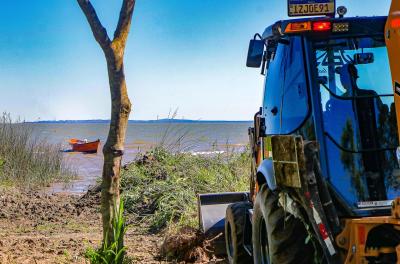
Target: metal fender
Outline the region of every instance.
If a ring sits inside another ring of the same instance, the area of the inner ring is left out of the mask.
[[[270,190],[276,190],[277,188],[274,172],[273,165],[273,161],[268,159],[266,159],[262,161],[257,170],[257,180],[259,184],[262,183],[266,182]]]

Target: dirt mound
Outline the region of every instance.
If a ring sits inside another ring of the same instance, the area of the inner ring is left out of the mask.
[[[99,210],[101,202],[101,185],[96,185],[88,190],[85,194],[75,201],[74,205],[77,209],[77,213],[79,216],[82,212],[95,209],[95,212],[91,213],[99,212],[98,209]],[[97,207],[98,210],[96,210]]]
[[[217,237],[209,239],[205,237],[203,233],[198,230],[191,228],[182,228],[178,233],[171,235],[166,235],[163,243],[161,249],[161,255],[168,259],[172,259],[186,263],[222,263],[225,261],[222,259],[218,259],[214,254],[212,243]]]
[[[100,201],[100,193],[96,193],[95,191],[88,191],[85,195],[81,197],[63,194],[49,194],[42,192],[33,191],[1,190],[0,199],[0,218],[11,219],[20,219],[29,220],[38,224],[53,222],[62,222],[71,216],[78,216],[84,212],[88,214],[94,213],[99,211]]]
[[[95,214],[96,208],[84,207],[78,209],[79,197],[72,195],[59,194],[53,195],[42,192],[13,189],[0,189],[0,237],[2,237],[2,243],[0,243],[0,263],[84,263],[83,253],[86,248],[91,245],[97,245],[101,237],[101,230],[99,227],[100,219],[99,215]]]
[[[102,233],[100,209],[100,192],[93,190],[80,197],[73,195],[50,195],[42,192],[24,191],[13,189],[0,189],[0,264],[17,263],[34,263],[38,264],[59,263],[87,263],[83,255],[88,247],[97,248],[101,243]],[[125,244],[128,249],[127,255],[137,263],[158,263],[159,247],[163,238],[159,235],[150,235],[133,226],[128,229],[125,239]]]
[[[15,193],[11,195],[7,193],[0,195],[0,218],[17,220],[22,218],[39,224],[43,223],[62,221],[65,217],[76,213],[76,208],[74,205],[75,200],[74,197],[68,196],[56,196],[30,191],[25,193]]]

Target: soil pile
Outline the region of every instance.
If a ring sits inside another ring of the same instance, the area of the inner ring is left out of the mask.
[[[185,263],[227,263],[224,258],[217,258],[214,253],[213,242],[217,237],[210,239],[204,236],[199,230],[187,227],[186,228],[182,228],[179,232],[166,235],[163,243],[161,249],[161,255],[167,259],[171,259],[184,262]]]

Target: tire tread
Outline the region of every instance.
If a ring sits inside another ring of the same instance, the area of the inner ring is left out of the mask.
[[[268,234],[269,252],[272,264],[306,264],[313,263],[314,254],[314,250],[311,243],[307,244],[305,242],[308,235],[303,223],[298,219],[292,216],[292,217],[287,218],[287,214],[281,206],[279,206],[279,198],[278,194],[271,191],[264,184],[257,196],[254,208],[254,217],[264,217]],[[257,257],[258,252],[255,247],[262,244],[257,239],[254,232],[259,232],[259,227],[253,226],[253,241],[254,261],[259,263],[259,256]],[[253,220],[253,225],[257,225],[260,221]],[[256,210],[260,210],[260,212],[256,212]]]
[[[252,259],[251,257],[244,248],[244,232],[246,217],[246,211],[252,207],[251,203],[247,202],[238,202],[240,203],[235,203],[228,206],[226,213],[226,217],[225,232],[228,231],[227,227],[227,223],[231,224],[232,235],[236,236],[235,240],[232,236],[233,250],[233,256],[230,256],[229,252],[228,243],[228,239],[226,238],[228,258],[229,262],[233,264],[238,264],[245,263],[243,264],[252,263]]]

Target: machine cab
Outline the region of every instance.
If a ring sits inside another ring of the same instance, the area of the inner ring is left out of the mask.
[[[295,134],[302,136],[306,140],[317,140],[320,146],[320,161],[322,170],[334,198],[342,207],[341,212],[346,215],[379,215],[389,212],[391,201],[400,194],[400,173],[396,156],[396,148],[399,144],[398,139],[396,117],[389,64],[384,35],[386,17],[358,18],[317,18],[283,21],[278,22],[267,29],[262,36],[257,36],[251,41],[247,65],[251,67],[261,67],[266,76],[261,117],[265,123],[260,134],[265,135],[263,142],[263,159],[271,158],[268,136]]]

